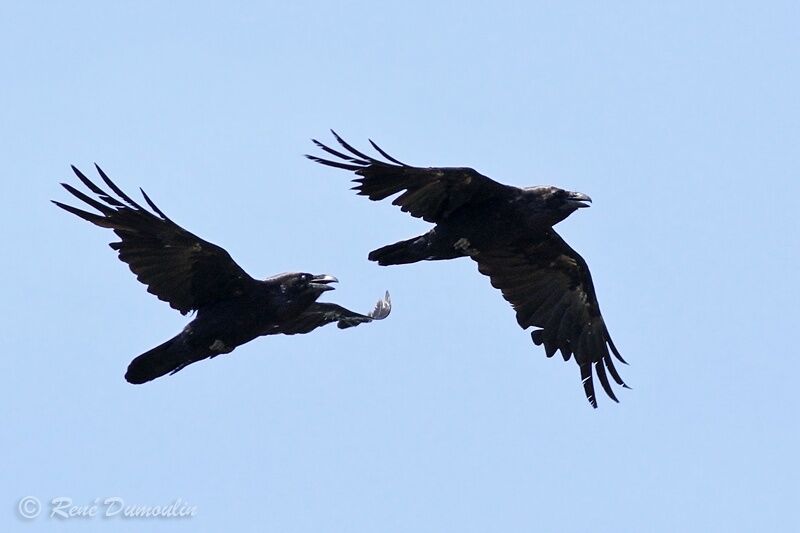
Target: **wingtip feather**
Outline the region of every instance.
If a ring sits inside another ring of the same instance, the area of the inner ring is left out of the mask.
[[[390,293],[386,290],[384,297],[377,302],[374,309],[368,316],[374,320],[381,320],[387,318],[391,312],[392,308]]]
[[[594,409],[598,407],[592,376],[591,363],[588,363],[579,365],[582,382],[586,398]]]

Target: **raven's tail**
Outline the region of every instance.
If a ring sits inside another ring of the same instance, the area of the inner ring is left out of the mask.
[[[170,373],[175,373],[191,363],[204,359],[206,357],[193,357],[183,342],[180,334],[175,337],[133,359],[128,367],[125,378],[131,384],[142,384]]]
[[[368,259],[384,266],[406,264],[426,260],[447,260],[467,255],[465,249],[441,237],[435,229],[423,235],[382,247],[373,251],[368,255]]]
[[[384,266],[414,263],[423,260],[428,259],[428,242],[426,236],[423,235],[382,247],[369,253],[368,259]]]

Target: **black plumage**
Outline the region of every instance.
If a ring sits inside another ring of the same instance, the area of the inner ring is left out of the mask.
[[[191,363],[232,351],[237,347],[262,335],[306,333],[335,321],[342,329],[385,318],[390,313],[391,305],[388,293],[369,314],[363,315],[334,304],[317,302],[322,293],[334,288],[330,285],[338,280],[332,276],[303,273],[285,273],[263,280],[256,280],[246,273],[223,248],[202,239],[179,226],[165,215],[142,190],[142,195],[152,212],[138,204],[117,187],[98,166],[97,171],[114,196],[96,185],[76,168],[72,167],[78,178],[98,199],[93,198],[68,184],[62,184],[66,190],[99,212],[95,214],[54,200],[57,206],[100,227],[112,229],[121,240],[110,245],[151,293],[182,313],[196,312],[195,318],[175,337],[137,357],[130,363],[125,378],[132,383],[143,383],[169,373],[175,373]]]
[[[586,396],[593,407],[597,406],[593,380],[594,373],[609,397],[618,402],[607,375],[619,385],[627,387],[616,370],[611,354],[624,363],[611,338],[600,311],[588,266],[582,257],[557,234],[553,227],[579,208],[588,207],[589,196],[551,186],[520,188],[499,183],[468,167],[414,167],[394,159],[370,139],[371,146],[386,160],[377,159],[354,148],[334,132],[332,133],[344,151],[333,149],[314,139],[315,144],[332,158],[307,155],[309,159],[325,165],[355,172],[356,193],[376,201],[397,195],[391,202],[413,216],[435,224],[426,234],[373,250],[368,258],[384,266],[467,257],[477,262],[479,271],[490,278],[491,283],[514,308],[519,325],[524,329],[534,327],[531,337],[535,345],[543,345],[548,358],[560,351],[565,361],[573,356],[578,364]]]

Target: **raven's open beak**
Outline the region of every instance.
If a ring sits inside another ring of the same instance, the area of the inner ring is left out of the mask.
[[[339,282],[338,279],[332,276],[328,275],[319,275],[313,277],[310,282],[309,286],[317,290],[322,291],[334,290],[336,288],[328,284]]]
[[[589,206],[586,202],[592,203],[591,198],[587,195],[582,193],[576,192],[570,192],[569,198],[567,202],[571,207],[578,208],[584,208]]]

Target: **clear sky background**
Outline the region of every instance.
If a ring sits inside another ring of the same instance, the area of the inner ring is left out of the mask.
[[[343,532],[710,531],[800,531],[797,311],[800,234],[796,215],[800,198],[800,9],[795,2],[573,2],[569,3],[355,2],[222,3],[142,2],[5,2],[0,9],[0,149],[3,165],[2,258],[2,501],[5,531],[208,531]],[[371,137],[399,159],[413,164],[470,166],[511,185],[554,184],[591,195],[595,203],[558,226],[562,236],[588,260],[609,330],[630,365],[619,369],[633,391],[619,391],[619,406],[601,394],[597,411],[585,402],[576,364],[548,358],[516,324],[512,310],[468,259],[385,268],[366,261],[369,250],[426,231],[427,224],[350,192],[349,174],[305,161],[312,137],[331,140],[330,127],[361,148]],[[389,288],[396,308],[386,321],[345,331],[330,326],[300,337],[268,337],[144,386],[129,386],[122,377],[130,359],[176,334],[188,320],[146,292],[106,244],[115,236],[56,209],[48,200],[71,198],[57,183],[74,182],[69,163],[91,172],[95,161],[132,194],[140,186],[179,224],[226,249],[256,278],[292,269],[335,274],[342,283],[324,298],[364,312]],[[138,505],[166,505],[179,498],[198,508],[189,520],[48,519],[49,501],[61,495],[82,506],[110,496]],[[29,522],[17,517],[17,501],[29,494],[43,501],[43,514]]]

